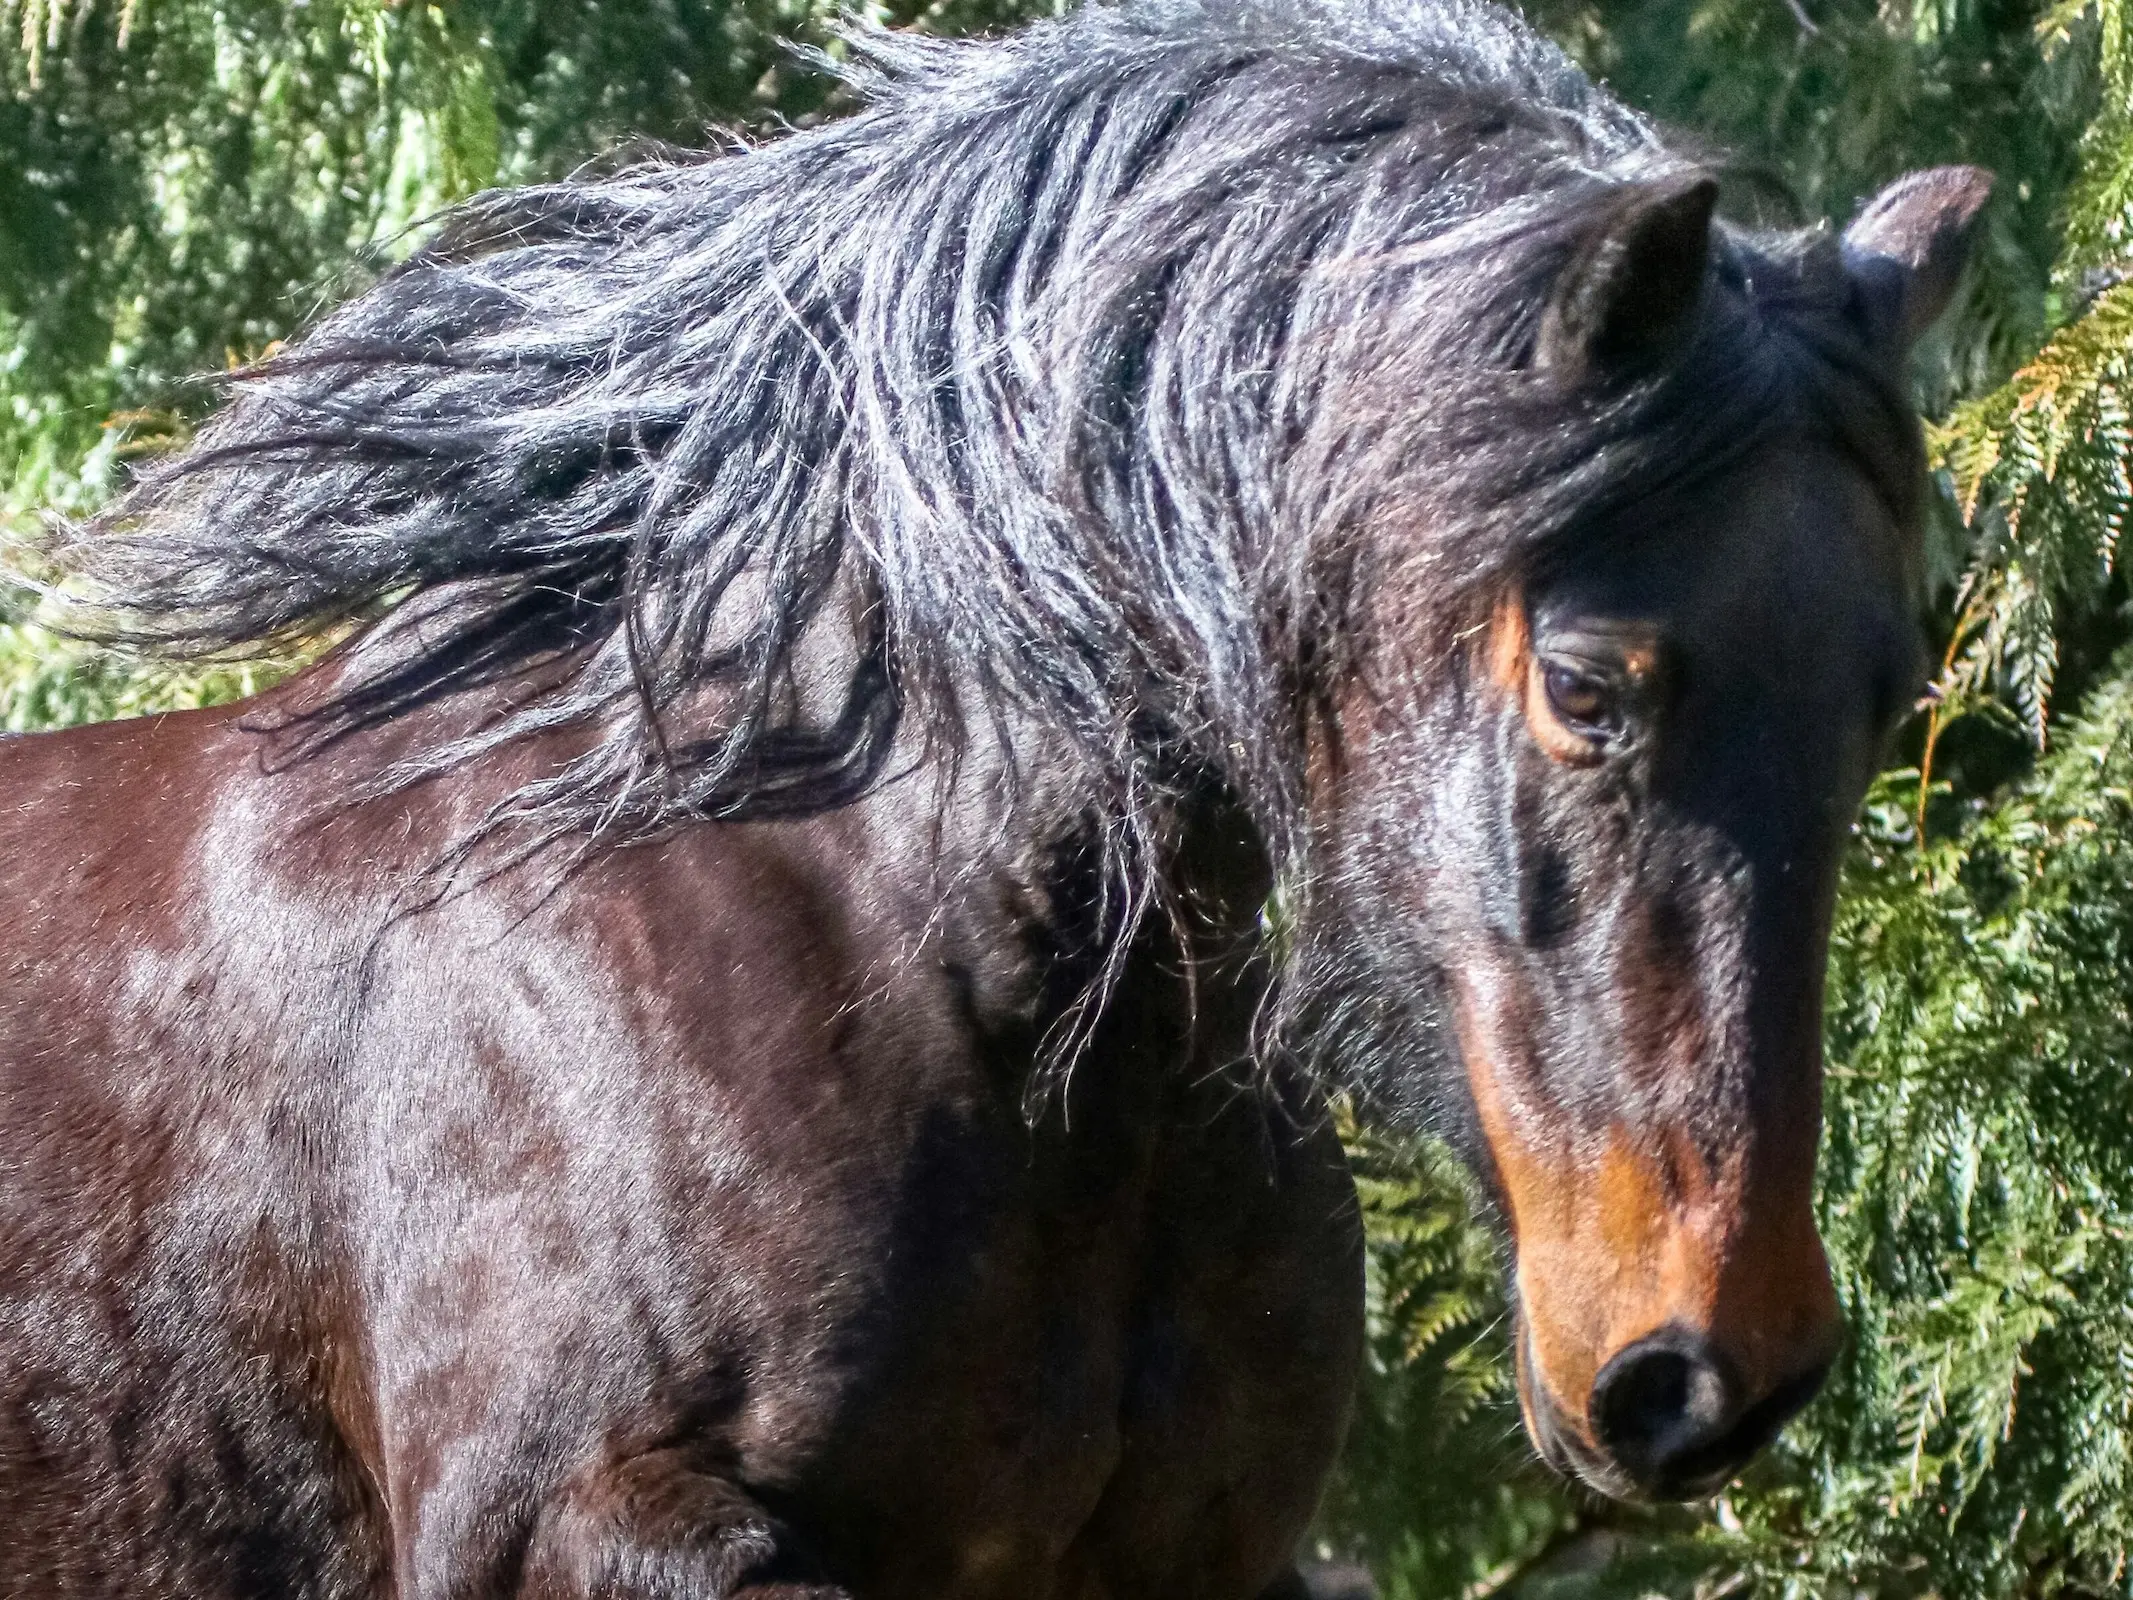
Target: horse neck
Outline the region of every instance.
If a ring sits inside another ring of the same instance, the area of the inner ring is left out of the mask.
[[[1023,748],[1013,765],[1032,779],[1004,820],[990,806],[1003,791],[1000,772],[980,762],[958,775],[946,813],[953,820],[941,830],[941,880],[975,888],[949,897],[943,938],[966,949],[1014,953],[1015,984],[1028,999],[1035,1032],[1045,1043],[1031,1067],[1041,1075],[1050,1064],[1044,1055],[1134,1057],[1144,1065],[1228,1067],[1246,1058],[1268,979],[1263,917],[1272,879],[1268,855],[1244,807],[1214,784],[1189,788],[1164,821],[1144,860],[1122,864],[1103,848],[1119,832],[1098,806],[1066,786],[1047,793],[1047,775],[1060,767]],[[1085,1009],[1090,995],[1102,996],[1100,1011]]]
[[[1188,787],[1161,829],[1141,882],[1121,882],[1101,843],[1116,832],[1076,775],[1083,769],[1041,729],[1012,722],[948,760],[914,728],[884,764],[885,780],[847,807],[769,825],[782,843],[769,845],[756,824],[686,823],[672,848],[575,856],[567,837],[490,884],[481,874],[525,845],[525,834],[505,829],[451,878],[476,894],[532,909],[558,884],[590,894],[630,893],[643,875],[690,870],[698,845],[714,854],[761,849],[811,856],[820,870],[845,873],[853,900],[910,908],[878,931],[901,973],[953,970],[969,985],[970,1022],[997,1031],[1041,1073],[1087,993],[1104,993],[1103,1016],[1089,1019],[1085,1045],[1150,1061],[1232,1063],[1242,1058],[1266,982],[1261,919],[1272,879],[1266,852],[1244,807],[1213,783]],[[512,791],[572,755],[589,733],[569,728],[493,751],[440,779],[347,811],[340,802],[392,762],[461,734],[485,709],[479,698],[445,700],[354,735],[290,766],[267,762],[305,792],[275,812],[324,821],[322,835],[307,826],[292,843],[299,852],[318,848],[317,877],[332,877],[333,851],[360,839],[360,855],[403,889],[380,900],[388,908],[427,903],[425,868]],[[1117,918],[1121,903],[1138,903],[1142,915],[1123,947]],[[306,689],[295,684],[282,699],[301,707]],[[272,726],[278,703],[254,719]]]

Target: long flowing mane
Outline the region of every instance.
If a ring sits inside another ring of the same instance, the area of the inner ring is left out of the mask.
[[[1301,786],[1311,707],[1351,654],[1354,605],[1390,539],[1434,562],[1445,638],[1460,608],[1613,504],[1732,456],[1778,420],[1820,406],[1835,430],[1907,427],[1846,344],[1830,242],[1728,239],[1695,345],[1665,372],[1600,395],[1565,395],[1529,370],[1545,290],[1589,218],[1625,183],[1693,167],[1510,15],[1472,0],[1332,0],[1266,5],[1135,0],[983,43],[854,32],[857,115],[759,147],[477,197],[449,215],[429,246],[280,354],[233,377],[234,398],[186,453],[155,468],[69,549],[90,628],[136,647],[186,655],[250,650],[429,595],[395,647],[351,654],[334,700],[310,715],[321,738],[544,663],[544,690],[396,771],[412,782],[542,728],[584,727],[583,754],[518,797],[512,816],[630,838],[690,820],[819,811],[864,792],[904,733],[956,743],[1007,719],[1043,726],[1130,857],[1183,787],[1218,781],[1246,804],[1279,865],[1302,847]]]

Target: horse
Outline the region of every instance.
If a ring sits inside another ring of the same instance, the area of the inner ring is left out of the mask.
[[[1362,1342],[1362,1237],[1332,1104],[1460,1139],[1502,1212],[1524,1416],[1545,1458],[1605,1495],[1694,1498],[1727,1481],[1812,1394],[1839,1343],[1839,1312],[1813,1220],[1822,964],[1848,822],[1921,673],[1914,603],[1925,474],[1905,352],[1952,296],[1989,179],[1957,167],[1899,179],[1843,231],[1759,232],[1715,217],[1716,178],[1509,15],[1473,0],[1129,0],[977,43],[855,31],[847,118],[711,156],[671,154],[465,202],[401,265],[230,383],[220,414],[52,549],[74,631],[177,660],[317,645],[311,664],[253,701],[7,741],[0,972],[0,1590],[9,1595],[591,1600],[1271,1600],[1303,1593],[1293,1556],[1340,1443]]]

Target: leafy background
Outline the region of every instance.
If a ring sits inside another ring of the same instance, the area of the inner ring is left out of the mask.
[[[1941,491],[1931,536],[1930,618],[1943,670],[1857,829],[1831,962],[1829,1119],[1819,1204],[1854,1334],[1829,1391],[1751,1475],[1710,1506],[1653,1513],[1601,1506],[1562,1490],[1530,1465],[1510,1393],[1497,1253],[1465,1178],[1441,1151],[1353,1135],[1370,1225],[1372,1357],[1349,1456],[1320,1520],[1323,1554],[1367,1563],[1383,1595],[1410,1600],[1640,1596],[1988,1597],[2133,1594],[2133,1029],[2133,625],[2119,553],[2133,486],[2133,0],[1533,0],[1528,14],[1626,98],[1727,152],[1730,209],[1763,222],[1841,220],[1876,186],[1910,167],[1965,159],[2001,174],[1966,296],[1918,363]],[[831,7],[814,0],[0,0],[0,531],[96,506],[136,454],[179,442],[209,396],[194,378],[261,351],[398,255],[428,212],[482,185],[555,175],[633,139],[689,141],[835,113],[777,40],[826,41]],[[22,583],[0,590],[0,720],[15,731],[231,696],[273,669],[146,670],[53,640]],[[869,15],[943,31],[1002,25],[1053,0],[903,0]]]

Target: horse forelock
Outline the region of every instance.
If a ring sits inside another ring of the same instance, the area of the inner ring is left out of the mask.
[[[1128,859],[1147,853],[1179,788],[1209,774],[1245,802],[1279,865],[1299,848],[1310,681],[1343,662],[1377,546],[1394,537],[1425,545],[1442,616],[1537,561],[1598,509],[1743,448],[1803,385],[1800,325],[1835,326],[1810,246],[1731,244],[1793,297],[1716,293],[1684,361],[1602,400],[1556,393],[1525,369],[1546,289],[1580,221],[1614,184],[1690,165],[1508,14],[1463,0],[1335,0],[1220,6],[1165,0],[1081,14],[988,43],[856,33],[848,73],[869,102],[852,118],[719,159],[676,159],[468,201],[421,252],[273,359],[237,376],[234,401],[70,547],[89,630],[162,653],[233,653],[372,615],[412,592],[435,591],[419,626],[351,662],[312,724],[322,738],[559,658],[543,692],[446,746],[404,759],[386,781],[428,777],[529,733],[574,723],[597,731],[569,765],[499,809],[496,820],[633,837],[694,818],[793,814],[845,803],[875,780],[900,730],[950,745],[991,724],[1042,727]]]

